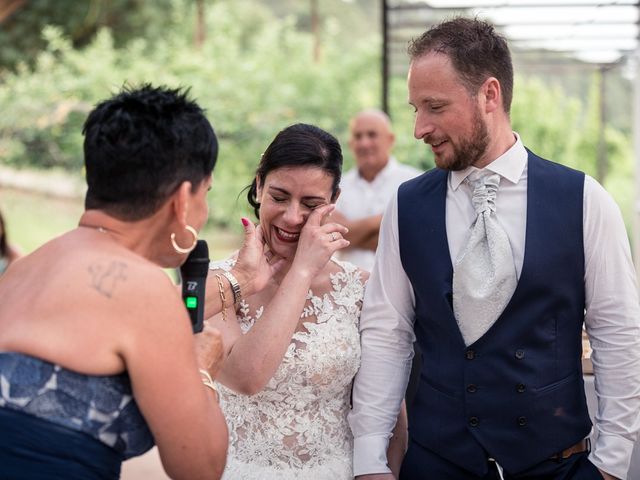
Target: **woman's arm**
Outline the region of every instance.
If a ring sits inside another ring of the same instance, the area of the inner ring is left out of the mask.
[[[332,241],[331,232],[346,233],[346,227],[333,223],[321,225],[321,221],[334,207],[330,205],[315,210],[310,216],[301,233],[295,257],[289,270],[266,307],[259,321],[244,336],[240,333],[235,318],[222,321],[220,314],[211,320],[213,325],[222,331],[225,343],[231,349],[219,375],[219,380],[228,387],[245,394],[254,394],[262,390],[272,377],[282,361],[299,321],[311,282],[322,269],[335,251],[348,245],[349,241],[342,239]]]
[[[188,316],[179,296],[164,273],[156,269],[149,269],[145,274],[131,279],[141,288],[136,292],[135,299],[122,306],[122,317],[126,317],[127,332],[122,337],[122,345],[117,353],[123,358],[132,383],[134,397],[149,426],[158,447],[163,466],[172,479],[215,479],[221,476],[225,466],[228,438],[226,423],[217,402],[216,393],[203,384],[199,368],[215,369],[215,363],[219,361],[221,346],[217,333],[206,327],[202,335],[208,336],[199,346],[208,345],[210,349],[197,354]]]

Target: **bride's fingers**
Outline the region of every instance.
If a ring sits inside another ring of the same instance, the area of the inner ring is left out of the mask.
[[[328,217],[333,210],[335,210],[335,204],[328,204],[317,208],[312,211],[307,220],[306,225],[315,226],[320,226],[323,220]]]
[[[333,232],[339,233],[343,235],[347,233],[348,233],[349,229],[345,226],[341,224],[337,223],[328,223],[320,227],[322,231],[330,233]]]
[[[338,232],[330,232],[329,235],[331,243],[336,241],[345,238]]]

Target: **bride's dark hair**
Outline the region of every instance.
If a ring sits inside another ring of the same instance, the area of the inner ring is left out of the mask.
[[[256,172],[256,176],[249,188],[247,195],[248,202],[253,208],[258,219],[260,204],[257,198],[257,179],[263,184],[269,172],[285,167],[319,167],[333,177],[332,192],[332,201],[336,197],[340,183],[343,159],[340,145],[337,139],[329,133],[315,126],[308,124],[298,123],[281,130],[267,148],[263,154]]]

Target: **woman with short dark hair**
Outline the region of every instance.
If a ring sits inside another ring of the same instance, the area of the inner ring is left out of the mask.
[[[176,268],[185,261],[208,217],[207,196],[218,151],[217,138],[202,109],[182,91],[148,86],[126,90],[97,105],[86,120],[84,149],[87,184],[86,207],[77,228],[55,238],[15,264],[0,280],[0,478],[23,479],[117,479],[122,460],[141,454],[157,443],[164,469],[173,479],[217,479],[224,469],[227,447],[227,430],[212,380],[222,360],[221,334],[208,325],[194,340],[187,311],[176,289],[162,268]],[[270,274],[266,261],[260,263],[262,248],[249,224],[245,246],[234,275],[249,292]],[[209,306],[218,311],[222,305],[212,300]]]

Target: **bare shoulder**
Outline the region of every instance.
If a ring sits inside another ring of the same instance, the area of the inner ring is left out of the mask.
[[[3,277],[0,283],[0,296],[4,300],[0,315],[0,346],[36,355],[75,370],[95,374],[110,374],[122,371],[125,350],[130,352],[154,331],[161,332],[168,337],[190,336],[189,320],[177,289],[167,274],[158,266],[128,250],[97,239],[94,243],[80,242],[70,235],[58,238],[16,262]]]
[[[150,296],[154,296],[172,287],[172,283],[167,273],[156,265],[136,255],[118,255],[106,256],[96,255],[86,259],[85,270],[89,281],[88,285],[96,293],[106,298],[113,298],[117,296],[121,301],[134,301]]]
[[[162,268],[134,252],[113,242],[99,240],[91,243],[70,238],[68,242],[53,245],[42,253],[43,258],[33,264],[44,265],[40,270],[45,279],[52,280],[45,283],[46,293],[60,310],[86,317],[87,310],[93,312],[92,316],[100,323],[108,319],[109,325],[121,327],[135,322],[137,318],[155,315],[162,317],[162,313],[169,310],[174,311],[180,307],[178,291],[168,275]]]

